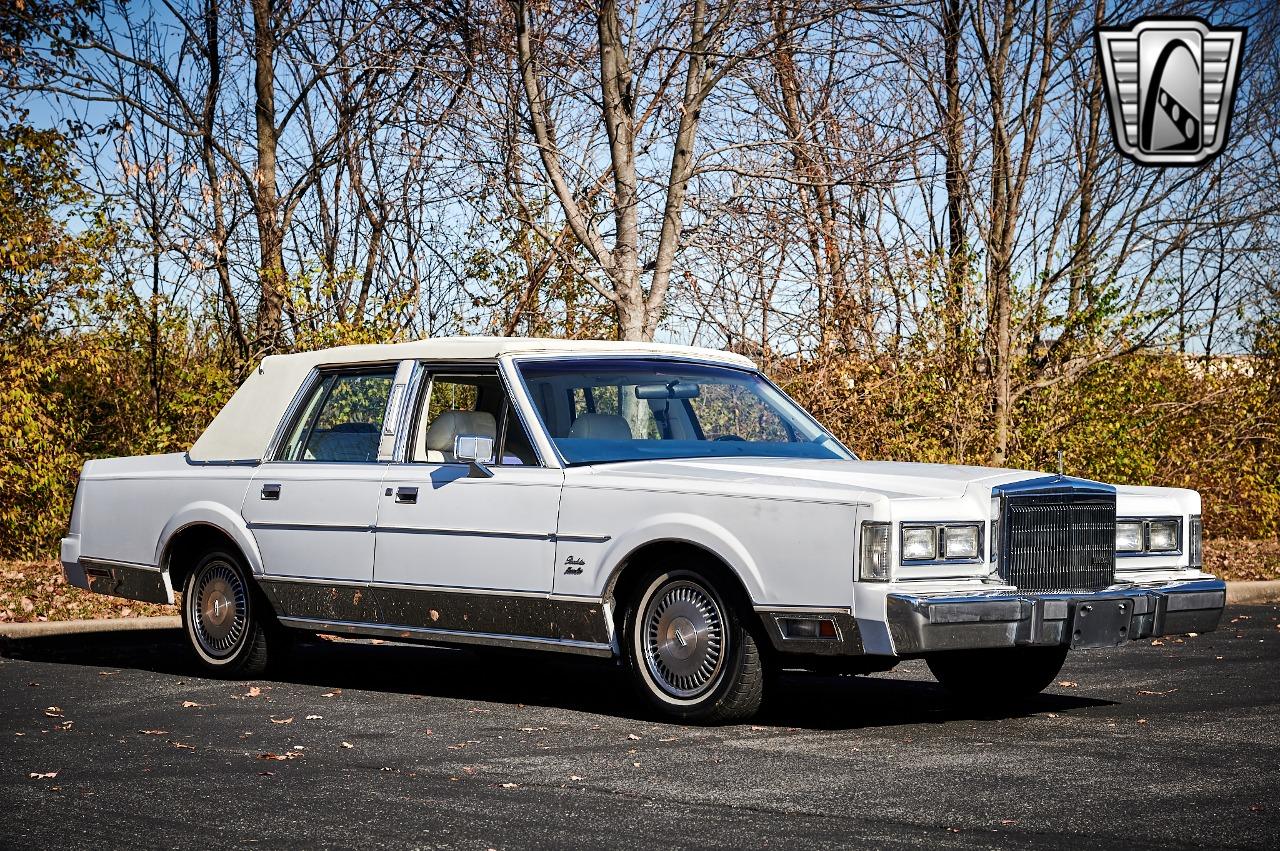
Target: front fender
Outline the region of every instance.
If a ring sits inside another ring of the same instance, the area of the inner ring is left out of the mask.
[[[241,516],[236,512],[222,504],[210,501],[198,501],[185,506],[173,515],[163,528],[156,547],[155,564],[164,568],[166,554],[175,536],[192,525],[206,525],[217,529],[228,536],[239,548],[254,575],[261,575],[263,571],[262,559],[256,541]]]
[[[609,593],[630,556],[645,545],[664,542],[688,543],[700,547],[721,560],[738,576],[752,601],[765,599],[763,578],[755,561],[740,540],[727,528],[703,516],[687,513],[669,513],[646,518],[644,522],[611,540],[599,563],[599,574],[607,578],[601,585],[605,594]]]

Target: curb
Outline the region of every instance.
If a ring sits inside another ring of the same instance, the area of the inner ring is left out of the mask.
[[[0,625],[0,637],[18,639],[88,633],[167,629],[181,629],[181,618],[177,616],[160,616],[111,619],[94,619],[17,623]]]
[[[1267,580],[1263,581],[1249,581],[1227,582],[1226,600],[1227,604],[1259,604],[1280,602],[1280,580]]]

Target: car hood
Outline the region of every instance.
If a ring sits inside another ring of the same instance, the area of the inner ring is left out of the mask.
[[[763,496],[787,496],[863,500],[877,496],[893,499],[932,499],[961,497],[974,485],[989,490],[992,486],[1046,475],[1031,471],[969,466],[900,462],[741,457],[635,461],[588,466],[594,484],[616,483],[619,487],[654,486],[664,483],[663,489],[751,493]]]

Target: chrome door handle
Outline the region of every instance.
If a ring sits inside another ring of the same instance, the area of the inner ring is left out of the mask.
[[[395,502],[402,504],[417,504],[418,487],[397,487],[395,494]]]
[[[265,500],[279,500],[281,493],[283,487],[279,484],[263,484],[260,493],[260,499]]]

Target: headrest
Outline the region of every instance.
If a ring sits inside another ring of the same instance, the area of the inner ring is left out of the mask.
[[[632,440],[633,436],[629,425],[625,418],[617,415],[594,413],[583,413],[576,418],[569,432],[569,438],[578,438],[604,440]]]
[[[480,411],[468,411],[449,409],[443,411],[431,424],[425,436],[425,446],[427,450],[452,454],[454,447],[454,438],[458,435],[476,435],[496,439],[496,421],[491,413]]]

